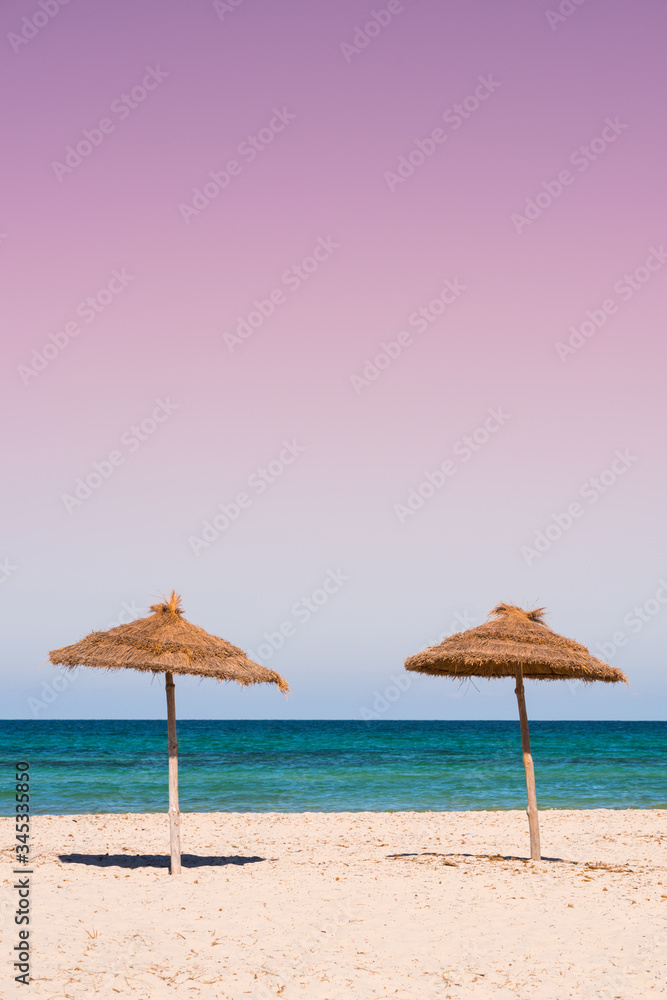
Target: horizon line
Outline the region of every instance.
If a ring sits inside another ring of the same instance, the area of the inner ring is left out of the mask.
[[[372,723],[389,723],[408,722],[413,723],[436,722],[460,723],[479,722],[519,722],[518,718],[445,719],[432,718],[426,719],[372,719],[368,720],[357,718],[296,718],[292,719],[278,718],[212,718],[185,717],[176,719],[178,723],[189,721],[206,722],[275,722],[286,723],[309,722],[355,722],[367,724]],[[165,722],[167,716],[147,718],[89,717],[40,719],[20,718],[0,718],[0,722],[19,722],[44,723],[65,721],[70,722],[95,722],[99,721],[138,722]],[[535,722],[565,722],[569,723],[598,722],[614,722],[618,723],[633,722],[649,723],[667,722],[667,719],[582,719],[560,718],[530,718],[531,725]]]

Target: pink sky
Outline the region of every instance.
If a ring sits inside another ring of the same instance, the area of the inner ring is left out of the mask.
[[[359,717],[410,655],[448,630],[456,614],[480,623],[498,600],[548,606],[553,627],[591,646],[623,636],[608,658],[633,680],[624,691],[529,685],[529,709],[535,718],[664,718],[665,597],[664,324],[667,234],[664,201],[664,5],[587,2],[556,22],[547,3],[446,5],[430,2],[381,3],[192,5],[68,3],[42,23],[41,6],[13,0],[3,5],[5,120],[0,242],[4,290],[5,518],[0,547],[6,717],[33,717],[30,702],[58,673],[41,665],[49,651],[176,587],[192,620],[254,652],[286,621],[296,632],[265,660],[290,679],[293,696],[180,684],[180,717]],[[139,675],[112,679],[90,670],[39,715],[162,717],[163,694]],[[419,677],[383,718],[513,718],[511,685],[484,685],[463,695],[454,685]],[[331,574],[348,577],[306,621],[292,610]],[[229,524],[204,545],[204,526],[227,508]]]

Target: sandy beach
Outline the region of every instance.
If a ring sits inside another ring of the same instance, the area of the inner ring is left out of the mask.
[[[489,998],[496,1000],[628,1000],[667,995],[667,830],[665,810],[542,811],[542,862],[529,862],[526,815],[516,812],[423,813],[191,814],[183,815],[183,875],[168,875],[168,829],[166,816],[150,814],[33,817],[32,996],[43,997],[230,998],[333,1000],[411,1000]],[[8,981],[8,938],[13,930],[13,819],[3,818],[5,969],[3,996],[13,995],[21,987]]]

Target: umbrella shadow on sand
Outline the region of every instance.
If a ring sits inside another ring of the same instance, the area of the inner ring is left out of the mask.
[[[393,860],[401,858],[424,857],[461,858],[473,858],[481,860],[496,861],[520,861],[527,864],[531,859],[524,856],[505,856],[497,854],[493,854],[462,852],[441,853],[437,852],[430,852],[412,853],[412,852],[386,856],[388,859]],[[540,860],[543,861],[563,863],[577,864],[577,862],[569,862],[565,859],[559,858],[542,856]],[[452,864],[452,862],[445,861],[445,863]]]
[[[75,853],[59,855],[59,860],[66,864],[78,864],[102,868],[113,867],[132,869],[145,867],[158,868],[170,868],[170,857],[166,855],[143,854],[139,855],[125,854],[104,855]],[[188,854],[182,854],[182,867],[187,868],[218,867],[229,865],[242,865],[267,861],[267,859],[257,856],[200,856]]]

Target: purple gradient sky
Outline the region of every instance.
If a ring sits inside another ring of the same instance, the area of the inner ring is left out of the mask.
[[[3,634],[3,717],[163,717],[163,687],[140,675],[85,671],[49,705],[34,707],[59,672],[42,664],[49,650],[117,619],[124,601],[143,608],[165,590],[180,590],[189,619],[253,651],[286,620],[297,630],[266,662],[289,679],[293,696],[179,680],[179,717],[359,718],[402,670],[402,660],[450,629],[456,613],[480,623],[498,600],[548,606],[551,626],[596,648],[621,630],[629,641],[607,658],[630,675],[630,689],[528,684],[533,718],[665,718],[664,644],[667,603],[651,602],[667,575],[665,539],[665,262],[626,302],[613,286],[665,243],[664,3],[587,2],[552,30],[548,2],[446,4],[408,0],[381,33],[347,63],[341,48],[383,3],[279,4],[247,0],[220,18],[212,4],[69,3],[15,53],[10,38],[40,6],[9,0],[0,13],[5,117],[0,249],[3,286],[4,529],[0,545]],[[499,682],[461,690],[448,681],[418,677],[381,718],[515,718],[512,684]],[[283,440],[296,440],[306,451],[216,541],[196,556],[188,540],[280,452]],[[421,510],[401,523],[394,509],[498,406],[510,415],[506,423]],[[467,288],[374,382],[356,393],[350,379],[439,292],[446,277]],[[134,277],[126,289],[38,374],[26,377],[25,368],[84,300],[106,286],[114,268]],[[189,224],[178,211],[198,187],[234,157],[244,164],[239,176]],[[277,286],[287,298],[250,338],[230,353],[223,337]],[[520,234],[510,217],[567,167],[574,181]],[[106,116],[116,127],[72,173],[58,179],[52,165]],[[68,513],[62,498],[118,447],[125,460],[90,498]],[[393,192],[384,175],[438,126],[448,138]],[[558,513],[579,500],[584,514],[543,554],[529,561],[521,553]],[[611,296],[619,310],[564,362],[555,347]],[[337,568],[350,578],[308,622],[296,622],[292,607]],[[581,499],[580,487],[609,466],[619,448],[637,458],[595,505]],[[296,118],[250,164],[236,151],[240,142],[268,124],[278,107]],[[124,433],[150,414],[158,397],[178,407],[135,452],[120,443]],[[320,236],[340,245],[295,292],[280,277],[312,252]],[[169,74],[123,122],[109,108],[140,82],[150,65]],[[489,75],[500,85],[457,130],[442,117]],[[570,162],[571,153],[600,136],[608,117],[627,126],[583,172]],[[649,601],[641,627],[626,618]]]

